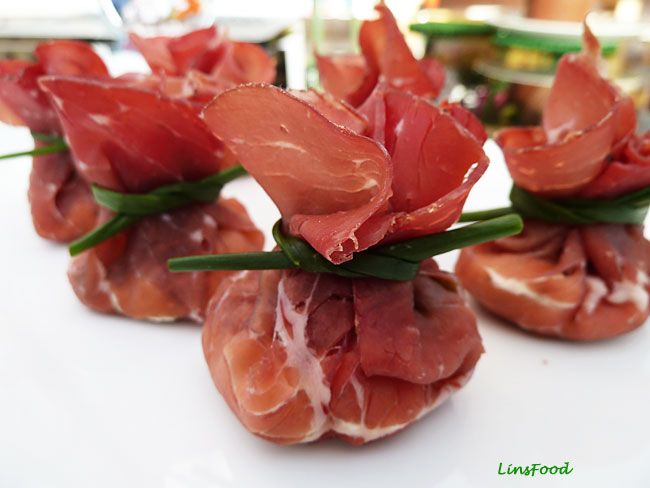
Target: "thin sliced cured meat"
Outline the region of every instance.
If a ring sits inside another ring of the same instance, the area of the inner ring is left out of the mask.
[[[135,192],[145,192],[162,185],[184,180],[196,180],[217,172],[224,154],[223,146],[210,132],[191,106],[181,100],[171,99],[150,91],[135,89],[114,81],[91,81],[78,78],[46,77],[39,83],[50,95],[59,114],[79,172],[89,181],[116,190]]]
[[[209,127],[237,156],[240,162],[261,185],[277,205],[290,232],[305,239],[319,252],[334,263],[350,260],[352,254],[376,244],[438,232],[450,226],[457,220],[470,189],[486,168],[488,161],[478,140],[451,115],[424,99],[381,86],[361,111],[368,119],[368,132],[374,139],[355,134],[330,121],[312,106],[277,88],[260,85],[240,87],[221,94],[206,108],[203,115]]]
[[[28,196],[33,224],[38,235],[46,239],[62,242],[69,242],[83,235],[94,227],[98,220],[98,207],[90,191],[88,183],[82,179],[75,169],[68,152],[37,156],[33,158],[32,168],[29,181]],[[40,142],[36,142],[37,148],[47,144]]]
[[[376,279],[353,280],[330,275],[308,273],[300,270],[243,272],[228,279],[212,299],[203,331],[203,348],[214,382],[230,407],[249,431],[268,440],[283,444],[310,442],[323,437],[336,436],[354,444],[361,444],[394,434],[432,410],[468,381],[483,350],[473,314],[464,304],[453,276],[438,270],[434,260],[424,262],[416,279],[406,283],[387,282]]]
[[[585,188],[606,168],[608,156],[631,135],[637,125],[632,101],[598,73],[599,47],[594,48],[595,39],[585,24],[584,47],[582,53],[565,55],[560,59],[552,89],[544,109],[542,126],[527,128],[507,128],[497,133],[496,140],[503,149],[508,167],[515,183],[526,190],[550,197],[573,195]]]
[[[649,298],[650,244],[643,236],[643,226],[611,224],[594,224],[579,226],[547,224],[526,220],[523,234],[462,250],[455,270],[464,285],[486,308],[528,330],[541,334],[574,340],[595,340],[609,338],[632,330],[643,324],[650,314]],[[634,113],[630,113],[631,102],[597,72],[599,46],[587,29],[582,54],[565,56],[561,59],[552,92],[544,113],[543,127],[504,129],[496,139],[504,148],[506,161],[516,183],[528,190],[546,197],[558,195],[574,197],[614,198],[650,185],[650,135],[631,135],[637,122]]]
[[[303,237],[325,256],[337,263],[348,258],[363,245],[368,246],[377,242],[374,236],[369,242],[357,232],[363,224],[387,204],[390,193],[391,169],[388,156],[383,148],[373,141],[334,124],[309,104],[277,88],[267,85],[237,87],[217,97],[204,111],[204,119],[217,136],[236,154],[244,167],[259,182],[281,211],[284,220],[292,232]]]
[[[129,73],[117,77],[116,80],[123,82],[125,86],[157,92],[167,97],[189,101],[199,113],[210,100],[215,96],[229,87],[229,84],[222,84],[215,80],[210,78],[199,72],[192,72],[184,77],[151,74]]]
[[[221,271],[171,274],[166,267],[167,259],[181,255],[212,254],[257,251],[263,247],[263,236],[250,219],[244,207],[235,199],[220,199],[215,203],[189,206],[164,214],[146,217],[129,229],[72,259],[68,273],[73,290],[83,304],[98,312],[119,314],[138,319],[164,322],[185,319],[202,322],[207,304],[219,285],[230,273]]]
[[[462,250],[456,266],[456,273],[467,290],[486,308],[524,328],[537,333],[575,340],[591,340],[604,339],[630,331],[643,324],[650,313],[648,304],[650,261],[650,243],[642,237],[642,229],[637,226],[609,225],[591,225],[578,228],[556,226],[527,221],[521,235]]]
[[[379,15],[379,19],[362,22],[359,34],[359,39],[362,55],[316,56],[321,82],[325,90],[337,97],[345,100],[355,106],[361,105],[372,92],[378,82],[384,82],[393,87],[419,96],[435,98],[440,92],[444,83],[444,68],[436,60],[430,59],[419,61],[414,58],[390,10],[381,2],[375,8]]]
[[[249,43],[232,41],[218,31],[216,27],[195,30],[180,37],[171,37],[163,36],[144,38],[134,33],[130,33],[130,39],[142,54],[154,73],[172,76],[185,76],[195,71],[207,74],[212,78],[228,84],[228,87],[250,82],[273,82],[276,76],[275,61],[259,46]]]
[[[27,127],[32,131],[55,136],[61,135],[61,127],[54,108],[47,96],[38,86],[38,78],[47,75],[76,75],[93,78],[104,78],[108,76],[108,71],[101,59],[87,43],[61,40],[39,44],[35,51],[37,62],[11,60],[0,61],[0,120],[6,123]],[[68,152],[33,157],[28,194],[34,227],[41,237],[55,241],[68,242],[84,234],[94,226],[97,220],[97,210],[88,187],[76,172]],[[43,143],[35,142],[39,148]]]
[[[38,77],[46,75],[60,75],[81,76],[95,78],[105,78],[109,76],[108,70],[101,59],[88,44],[75,41],[60,40],[39,44],[35,50],[36,62],[17,60],[0,60],[0,94],[5,110],[0,112],[0,121],[26,126],[32,131],[50,134],[60,134],[59,123],[56,114],[47,97],[38,86]]]
[[[323,93],[311,89],[309,90],[290,90],[289,92],[294,96],[312,105],[315,109],[332,122],[358,134],[362,134],[367,130],[368,122],[365,117],[345,103],[335,98],[327,92]]]
[[[615,151],[612,156],[612,160],[608,162],[603,172],[595,179],[580,193],[580,197],[591,198],[615,198],[641,189],[650,185],[650,130],[645,133],[629,137],[619,150]]]
[[[154,92],[125,87],[121,82],[95,82],[76,78],[48,77],[40,81],[53,99],[80,173],[89,181],[118,191],[146,192],[168,183],[197,180],[220,171],[224,156],[223,146],[206,127],[194,109],[185,102],[168,98]],[[209,298],[228,272],[172,274],[166,268],[168,258],[185,255],[256,251],[263,246],[263,236],[254,226],[244,208],[237,201],[221,199],[214,203],[187,206],[164,214],[145,217],[121,233],[72,259],[69,273],[70,283],[82,302],[94,310],[121,314],[140,319],[167,321],[179,319],[201,320]]]
[[[374,139],[384,145],[391,157],[393,168],[392,194],[390,206],[395,218],[392,227],[382,241],[390,242],[442,231],[457,221],[471,189],[487,168],[489,161],[482,148],[483,134],[479,131],[476,119],[465,114],[463,109],[449,106],[437,107],[427,100],[384,86],[379,86],[359,110],[367,115],[371,134]],[[469,124],[469,130],[461,124]]]

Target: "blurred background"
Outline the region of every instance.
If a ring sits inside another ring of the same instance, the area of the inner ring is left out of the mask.
[[[632,96],[639,111],[641,129],[650,129],[650,0],[490,0],[481,2],[462,0],[386,0],[401,25],[416,56],[434,56],[447,66],[447,81],[442,97],[461,102],[475,113],[491,128],[507,125],[528,125],[537,123],[552,80],[557,60],[562,54],[580,51],[583,18],[588,14],[589,25],[600,40],[606,73],[625,91]],[[278,84],[295,88],[318,85],[318,74],[314,67],[313,52],[328,54],[358,51],[357,36],[360,21],[373,16],[373,0],[170,0],[22,0],[18,2],[3,1],[0,5],[0,58],[28,58],[37,42],[47,39],[70,38],[92,42],[115,74],[148,70],[145,63],[129,44],[126,35],[130,30],[145,35],[174,35],[215,23],[225,28],[233,39],[260,43],[278,59]]]

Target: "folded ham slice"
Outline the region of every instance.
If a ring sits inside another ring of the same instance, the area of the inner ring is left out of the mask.
[[[375,8],[379,15],[379,19],[363,22],[359,34],[359,39],[362,55],[343,55],[327,56],[315,54],[322,87],[336,97],[345,100],[354,106],[360,106],[372,92],[378,82],[382,81],[393,87],[419,96],[435,98],[440,92],[444,83],[444,67],[434,59],[416,60],[412,54],[390,10],[381,2]]]
[[[424,262],[414,282],[388,282],[376,279],[352,280],[331,275],[314,274],[301,271],[247,271],[231,277],[221,287],[211,302],[203,333],[203,349],[215,384],[231,408],[248,430],[268,440],[283,444],[310,442],[323,437],[336,436],[354,444],[362,444],[397,432],[435,408],[467,382],[483,350],[473,314],[464,304],[453,276],[439,270],[433,260]]]
[[[220,171],[224,156],[223,146],[208,130],[193,108],[186,102],[165,97],[154,92],[125,87],[120,81],[90,81],[77,78],[45,77],[40,84],[48,92],[59,115],[79,172],[88,181],[119,191],[146,192],[165,184],[200,179]],[[263,237],[250,220],[244,208],[234,200],[219,199],[216,203],[191,205],[168,213],[146,217],[122,233],[74,258],[70,266],[69,277],[74,290],[83,303],[97,311],[118,313],[136,318],[163,321],[182,319],[201,320],[208,300],[218,285],[229,273],[221,272],[172,274],[167,271],[166,260],[174,256],[261,250]],[[102,220],[110,217],[105,211]]]
[[[354,253],[376,244],[429,234],[446,229],[458,219],[470,189],[487,167],[488,160],[482,149],[482,142],[445,109],[438,108],[427,100],[380,85],[361,110],[368,120],[368,132],[374,139],[362,136],[334,123],[315,107],[277,88],[266,85],[249,85],[230,90],[217,97],[204,111],[203,116],[210,128],[237,156],[241,163],[264,188],[279,208],[289,232],[305,239],[320,253],[335,264],[351,259]]]
[[[204,352],[215,384],[244,426],[255,434],[280,444],[307,442],[334,435],[357,445],[395,433],[430,411],[468,380],[483,349],[472,312],[465,306],[454,277],[439,270],[433,259],[423,262],[416,279],[408,283],[371,279],[351,279],[299,270],[242,272],[223,284],[210,304],[203,335]],[[320,254],[336,264],[350,259],[354,253],[374,245],[441,231],[457,220],[467,193],[488,164],[474,119],[455,106],[437,107],[428,101],[380,83],[354,118],[351,110],[315,93],[289,93],[267,85],[250,85],[233,89],[218,96],[204,111],[204,120],[278,205],[287,231],[308,241]]]
[[[0,121],[27,127],[33,131],[56,136],[61,134],[61,128],[55,111],[50,102],[37,83],[39,77],[46,75],[77,75],[94,78],[105,78],[109,73],[101,60],[88,44],[72,41],[55,41],[40,44],[35,50],[36,62],[6,60],[0,61]],[[68,152],[34,157],[28,193],[34,227],[41,237],[60,242],[69,242],[89,231],[97,222],[97,208],[88,187],[76,172]],[[44,143],[36,142],[36,146],[41,147]]]
[[[629,331],[643,324],[650,314],[649,298],[650,286],[650,244],[643,236],[643,226],[625,225],[597,225],[569,226],[526,221],[523,234],[462,250],[455,269],[464,286],[487,308],[526,329],[537,333],[575,340],[592,340],[609,338]],[[545,108],[542,127],[505,129],[498,134],[497,141],[503,148],[506,161],[516,184],[543,197],[566,196],[596,198],[614,198],[650,185],[650,134],[632,135],[636,122],[632,102],[597,73],[599,46],[586,27],[583,53],[564,56],[560,61],[549,101]]]

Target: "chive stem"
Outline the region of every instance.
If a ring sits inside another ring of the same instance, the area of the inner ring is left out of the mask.
[[[86,250],[99,244],[129,227],[139,220],[139,217],[122,215],[117,215],[99,227],[88,233],[69,245],[69,252],[70,256],[75,256]]]
[[[274,236],[283,251],[226,254],[193,256],[173,258],[168,261],[168,268],[174,272],[184,271],[219,270],[286,269],[299,267],[307,271],[314,272],[333,273],[350,278],[372,277],[400,281],[412,280],[417,274],[419,262],[438,254],[462,247],[473,245],[519,233],[523,227],[522,219],[515,213],[468,225],[461,228],[417,238],[390,245],[373,248],[356,254],[352,260],[336,265],[326,260],[305,242],[293,236],[283,235],[279,221],[274,227]]]
[[[516,211],[511,207],[504,207],[500,208],[496,208],[486,210],[476,211],[463,212],[458,222],[472,222],[488,220],[494,218],[514,213]]]
[[[297,266],[289,260],[283,252],[279,251],[272,252],[262,252],[236,253],[212,255],[201,255],[173,258],[168,261],[168,267],[170,271],[175,272],[190,271],[213,270],[233,270],[274,269],[289,269]]]
[[[55,143],[45,146],[38,147],[31,150],[12,153],[0,155],[0,160],[7,159],[15,158],[25,156],[37,156],[68,151],[68,146],[63,142],[55,142]]]
[[[448,231],[420,237],[381,247],[374,249],[375,253],[386,255],[410,261],[419,261],[460,248],[475,245],[520,233],[523,228],[523,221],[518,214],[510,214],[475,223]]]

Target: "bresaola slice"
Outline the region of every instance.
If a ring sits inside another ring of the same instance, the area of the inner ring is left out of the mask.
[[[215,384],[231,408],[250,432],[280,444],[311,442],[322,437],[336,436],[354,444],[366,443],[397,432],[432,410],[467,382],[483,350],[473,314],[464,304],[453,276],[439,270],[432,260],[423,264],[418,276],[413,282],[397,283],[374,279],[351,280],[331,275],[315,274],[302,271],[247,271],[234,276],[222,285],[210,304],[203,333],[203,348]]]
[[[377,244],[438,232],[452,225],[458,218],[470,189],[486,168],[488,161],[477,138],[460,124],[456,118],[426,100],[381,85],[361,110],[368,120],[368,132],[375,140],[351,132],[333,123],[314,107],[279,89],[263,85],[249,85],[230,90],[217,97],[204,111],[204,120],[217,136],[236,154],[240,162],[263,187],[277,205],[290,232],[305,239],[320,253],[335,264],[351,259],[353,253]]]
[[[316,249],[333,262],[341,262],[350,258],[352,252],[365,248],[377,242],[382,236],[373,231],[367,232],[361,227],[386,205],[391,193],[390,186],[392,172],[386,151],[372,140],[355,134],[331,122],[309,104],[277,88],[266,85],[248,85],[228,91],[216,98],[204,111],[204,120],[217,136],[236,154],[240,162],[265,190],[281,211],[284,221],[292,233],[304,237]],[[387,229],[390,217],[380,217],[380,225]]]
[[[391,242],[442,231],[457,221],[470,190],[487,168],[489,161],[482,149],[485,133],[478,130],[476,118],[460,106],[445,104],[441,108],[422,98],[398,91],[380,84],[359,110],[369,119],[369,132],[374,139],[385,147],[391,157],[393,170],[392,193],[389,204],[395,220],[381,242]]]
[[[309,90],[289,90],[292,95],[306,102],[311,105],[327,119],[336,124],[346,128],[355,133],[362,134],[367,130],[368,122],[364,116],[350,107],[344,102],[338,100],[328,93],[322,93],[311,89]]]
[[[189,105],[180,100],[171,99],[152,92],[123,86],[120,82],[112,81],[97,82],[74,78],[42,78],[41,85],[49,94],[58,112],[78,170],[87,181],[120,191],[145,192],[162,185],[185,180],[197,180],[217,172],[224,154],[223,146],[211,133]]]
[[[28,127],[32,131],[57,136],[62,134],[60,124],[53,106],[38,84],[39,77],[47,75],[79,75],[90,78],[107,78],[108,72],[103,62],[88,44],[74,41],[54,41],[40,44],[35,51],[37,62],[6,60],[0,61],[0,120],[6,123]],[[91,230],[97,220],[97,208],[87,185],[76,172],[68,152],[33,157],[28,194],[34,227],[41,237],[60,242],[69,242]],[[45,144],[36,142],[37,148]]]
[[[153,92],[126,87],[120,82],[95,82],[76,78],[46,77],[40,83],[49,94],[58,113],[79,171],[88,181],[122,192],[146,192],[166,184],[201,179],[219,171],[224,161],[224,146],[207,129],[193,108],[184,101],[168,98]],[[262,247],[263,237],[250,220],[244,208],[234,200],[219,199],[216,203],[191,205],[164,214],[145,217],[125,231],[73,258],[68,276],[76,294],[84,304],[98,311],[117,313],[140,319],[167,321],[186,318],[200,322],[210,296],[228,272],[173,274],[166,269],[166,262],[171,256],[254,251]],[[108,212],[103,212],[102,220],[109,218]]]
[[[605,169],[608,156],[632,134],[637,123],[632,100],[624,95],[613,85],[598,75],[599,46],[586,25],[583,53],[563,55],[558,65],[554,83],[543,113],[543,123],[541,127],[521,128],[508,128],[497,133],[496,140],[503,149],[508,167],[515,183],[526,190],[550,197],[558,197],[572,195],[585,188]]]
[[[650,244],[643,236],[643,226],[609,224],[576,226],[547,224],[526,220],[523,234],[462,250],[455,269],[463,284],[485,307],[525,329],[541,334],[574,340],[593,340],[609,338],[632,330],[643,324],[650,314]],[[650,134],[632,135],[636,122],[631,100],[598,74],[598,44],[586,27],[583,53],[565,56],[561,59],[549,101],[544,110],[543,127],[503,129],[497,136],[497,142],[502,145],[508,167],[517,185],[545,197],[553,196],[595,198],[615,198],[650,185]]]
[[[80,177],[73,164],[69,152],[64,152],[37,156],[33,157],[32,167],[29,180],[28,195],[34,228],[40,237],[61,242],[69,242],[89,232],[98,222],[99,210],[91,192],[88,183]],[[48,144],[36,141],[35,148],[41,147]]]
[[[362,55],[345,55],[333,56],[315,55],[323,88],[336,97],[345,100],[354,106],[360,106],[372,92],[379,81],[398,89],[419,96],[436,98],[444,85],[444,69],[441,64],[432,59],[419,61],[414,58],[391,12],[382,2],[375,7],[379,15],[379,19],[363,22],[359,34],[359,39]]]

